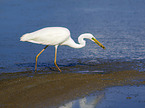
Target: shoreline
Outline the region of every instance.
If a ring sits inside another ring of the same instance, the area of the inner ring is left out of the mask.
[[[7,107],[44,107],[48,106],[54,108],[52,107],[57,107],[65,103],[78,98],[83,97],[92,93],[98,90],[99,91],[109,87],[117,86],[136,85],[145,85],[145,72],[141,72],[133,70],[131,71],[125,71],[115,72],[104,74],[90,74],[84,73],[86,74],[78,73],[66,73],[38,74],[33,76],[33,77],[29,76],[25,76],[21,75],[24,73],[6,74],[3,74],[5,78],[6,78],[7,74],[8,76],[9,79],[7,79],[0,80],[0,106]],[[29,72],[30,75],[34,73]],[[0,77],[3,78],[2,74]]]

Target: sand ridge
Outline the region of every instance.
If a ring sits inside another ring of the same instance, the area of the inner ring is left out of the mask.
[[[116,72],[105,74],[92,74],[72,73],[55,73],[42,75],[38,75],[31,77],[27,77],[27,76],[10,79],[1,80],[0,83],[0,106],[3,107],[47,107],[45,106],[52,107],[56,107],[64,103],[77,98],[82,97],[98,90],[102,90],[107,87],[117,86],[132,85],[136,85],[145,84],[145,72],[140,72],[136,71],[132,70],[134,71],[126,71]]]

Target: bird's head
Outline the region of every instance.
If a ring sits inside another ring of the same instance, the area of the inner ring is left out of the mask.
[[[90,33],[85,33],[84,35],[83,33],[83,38],[85,38],[89,39],[97,44],[104,49],[106,49],[94,36]]]

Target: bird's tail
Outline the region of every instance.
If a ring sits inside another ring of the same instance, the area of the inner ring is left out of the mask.
[[[29,34],[27,33],[23,35],[20,39],[20,41],[25,41],[29,40]]]

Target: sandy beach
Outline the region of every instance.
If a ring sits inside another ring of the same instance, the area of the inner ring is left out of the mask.
[[[0,106],[3,107],[9,107],[14,108],[19,107],[29,107],[33,108],[38,107],[45,107],[56,108],[61,105],[72,100],[88,95],[96,91],[100,91],[108,87],[118,86],[133,85],[144,85],[145,83],[145,72],[140,72],[132,70],[133,71],[126,71],[116,72],[105,74],[96,74],[68,73],[62,73],[42,74],[36,74],[32,76],[21,76],[22,73],[1,74],[0,76],[2,80],[0,82]]]

